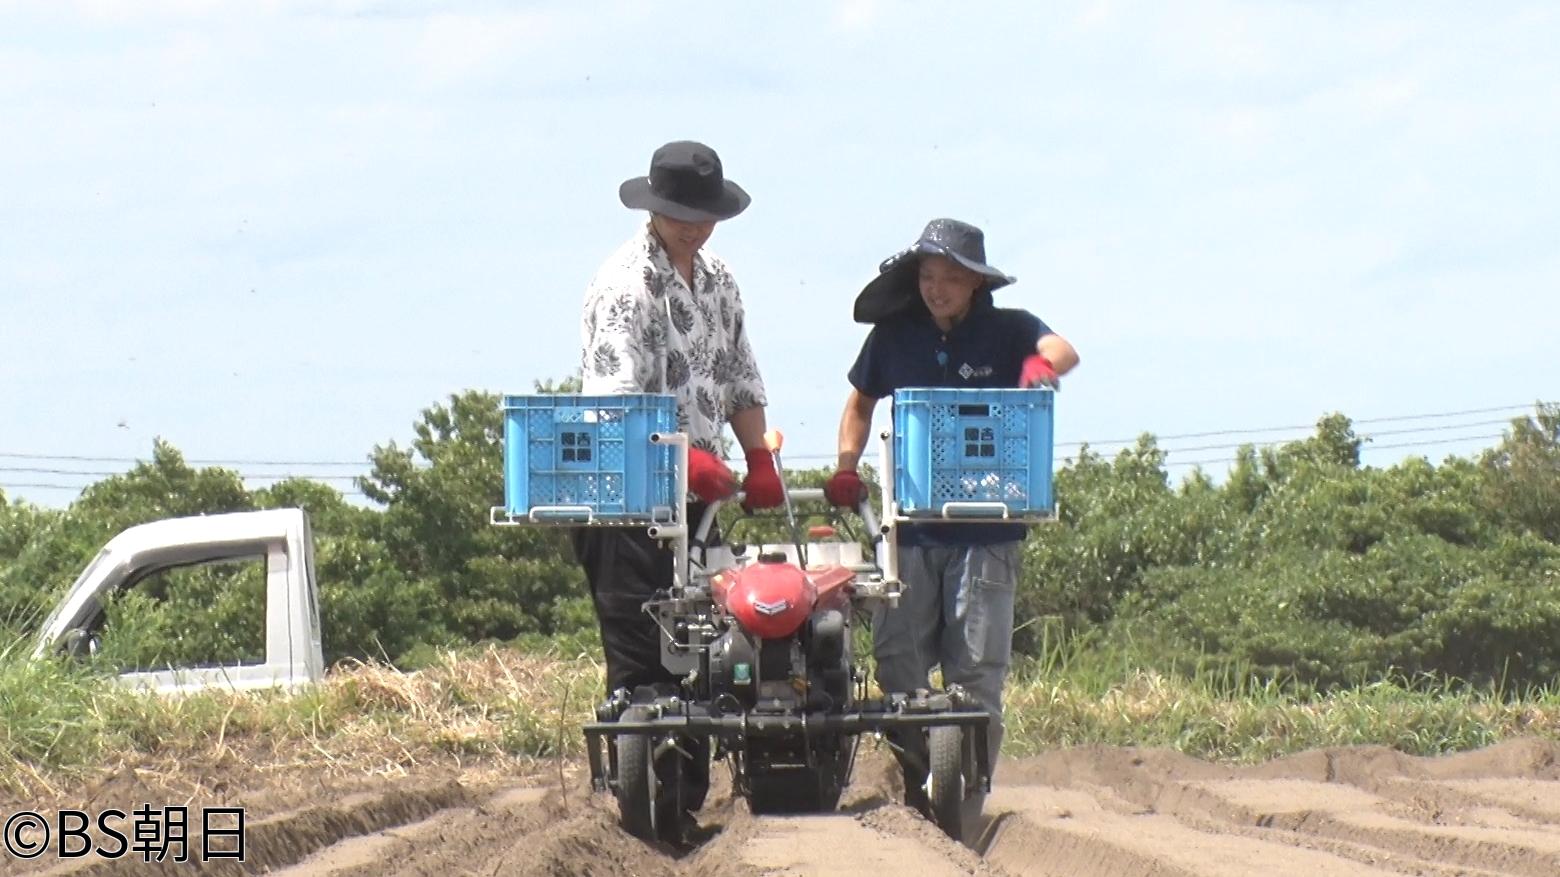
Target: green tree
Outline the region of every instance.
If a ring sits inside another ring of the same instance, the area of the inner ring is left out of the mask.
[[[178,450],[161,439],[155,440],[151,460],[140,463],[124,474],[110,477],[89,486],[67,510],[57,515],[31,515],[28,535],[11,562],[0,569],[0,596],[8,616],[16,618],[21,626],[29,628],[41,622],[44,613],[106,541],[127,527],[169,517],[253,509],[252,501],[237,474],[225,469],[192,469]]]
[[[407,448],[393,442],[374,448],[372,473],[361,481],[364,494],[384,508],[380,536],[394,566],[413,578],[431,583],[437,598],[443,625],[451,634],[464,640],[507,639],[526,633],[556,633],[580,623],[586,591],[563,530],[491,526],[488,510],[502,504],[503,415],[498,395],[467,390],[425,410],[413,427],[414,438]]]
[[[1482,505],[1491,515],[1508,526],[1530,532],[1552,543],[1560,542],[1560,405],[1539,403],[1535,415],[1514,420],[1500,445],[1485,455],[1482,460],[1487,480]]]
[[[437,588],[431,580],[413,576],[400,566],[380,536],[385,517],[377,511],[348,503],[337,490],[315,481],[288,479],[254,494],[258,508],[303,508],[309,515],[314,538],[316,571],[321,607],[322,646],[328,663],[346,658],[398,660],[419,645],[450,643],[454,638],[445,625]]]
[[[1479,466],[1455,459],[1437,467],[1415,458],[1388,469],[1359,469],[1357,440],[1342,419],[1324,419],[1311,439],[1260,453],[1245,452],[1223,491],[1227,516],[1195,561],[1164,555],[1148,558],[1138,583],[1115,602],[1114,638],[1150,646],[1148,660],[1177,665],[1213,660],[1265,677],[1287,677],[1325,686],[1372,680],[1393,673],[1523,684],[1550,682],[1560,670],[1559,548],[1536,533],[1547,471],[1542,465],[1500,465],[1503,459],[1543,460],[1544,443],[1519,430],[1506,441],[1514,453]],[[1480,507],[1494,489],[1522,498],[1540,497],[1504,520]],[[1173,519],[1194,520],[1196,506],[1185,495],[1174,503]]]
[[[1138,589],[1144,572],[1157,566],[1196,563],[1206,560],[1228,526],[1230,515],[1209,480],[1192,478],[1178,490],[1171,488],[1164,467],[1165,456],[1151,436],[1146,436],[1108,461],[1085,446],[1074,463],[1058,473],[1055,484],[1059,516],[1057,524],[1038,527],[1028,539],[1025,551],[1024,585],[1016,599],[1021,628],[1015,646],[1021,651],[1037,647],[1035,619],[1056,617],[1066,630],[1077,633],[1113,618],[1119,600]]]

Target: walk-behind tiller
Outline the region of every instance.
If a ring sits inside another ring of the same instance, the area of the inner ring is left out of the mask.
[[[640,427],[638,439],[663,448],[671,495],[651,509],[648,525],[632,516],[604,517],[601,497],[557,505],[536,505],[537,486],[525,484],[525,431],[549,433],[536,407],[535,396],[507,398],[506,487],[510,507],[493,511],[494,524],[639,525],[674,550],[674,585],[643,605],[662,630],[662,664],[681,680],[675,688],[619,690],[597,708],[597,721],[584,726],[593,787],[616,794],[625,830],[641,838],[679,840],[685,828],[685,816],[702,806],[711,756],[729,763],[735,788],[755,813],[808,813],[832,811],[848,783],[862,734],[877,735],[892,748],[906,769],[905,800],[958,840],[990,787],[989,714],[958,686],[873,697],[851,630],[854,619],[899,599],[895,513],[880,521],[868,499],[856,511],[868,539],[839,539],[831,525],[802,530],[798,520],[825,516],[851,534],[854,527],[826,504],[821,489],[785,489],[790,545],[706,544],[720,504],[713,504],[693,526],[682,518],[688,496],[686,435]],[[635,442],[633,414],[607,416],[604,400],[636,397],[574,397],[578,406],[602,405],[599,416],[554,429],[548,454],[581,463],[581,454],[619,458],[606,436]],[[883,434],[883,507],[895,511],[893,443]],[[590,488],[631,499],[637,487],[597,474]],[[765,436],[784,484],[778,432]],[[958,517],[958,503],[948,503],[938,517]],[[994,503],[971,503],[978,518]],[[863,559],[862,541],[873,544],[873,558]],[[540,452],[533,438],[529,452],[533,462]],[[548,485],[541,495],[557,495],[557,485]]]
[[[899,745],[910,758],[928,758],[923,787],[910,789],[906,796],[956,839],[961,837],[967,799],[988,789],[987,715],[957,689],[869,699],[867,680],[853,651],[852,622],[856,614],[898,601],[891,542],[885,542],[869,502],[857,509],[884,563],[862,563],[859,542],[803,542],[792,503],[823,504],[822,490],[787,489],[786,511],[792,538],[791,546],[724,546],[689,549],[690,535],[679,525],[651,529],[674,544],[677,575],[675,587],[645,604],[663,631],[663,665],[682,677],[682,690],[639,703],[621,690],[598,710],[598,721],[585,727],[593,783],[616,792],[625,829],[641,837],[674,837],[687,804],[687,737],[711,738],[714,757],[728,760],[736,790],[756,813],[833,811],[849,779],[860,735],[885,733],[894,742],[924,735],[924,745]],[[691,538],[696,546],[705,542],[718,508],[711,507]],[[771,447],[779,467],[779,437],[770,433]],[[829,529],[813,529],[809,536],[831,536]]]

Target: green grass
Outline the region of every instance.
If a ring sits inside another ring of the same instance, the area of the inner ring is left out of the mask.
[[[29,643],[16,637],[0,648],[0,755],[0,770],[7,774],[36,765],[45,768],[58,765],[89,763],[100,755],[109,729],[102,725],[98,705],[102,686],[83,669],[63,662],[36,662],[29,660]]]
[[[1539,687],[1516,695],[1442,680],[1393,678],[1325,693],[1307,687],[1257,679],[1244,668],[1206,664],[1175,675],[1147,669],[1133,659],[1131,650],[1080,647],[1052,647],[1040,658],[1020,660],[1011,671],[1005,704],[1008,755],[1024,755],[1055,747],[1096,744],[1171,748],[1204,759],[1250,763],[1312,748],[1357,745],[1383,745],[1412,755],[1433,755],[1478,748],[1513,737],[1532,736],[1560,739],[1560,690]]]
[[[323,684],[293,695],[272,691],[247,693],[209,692],[175,697],[157,696],[121,688],[66,661],[30,661],[14,648],[0,655],[0,787],[23,796],[140,761],[235,758],[242,764],[314,764],[339,771],[370,773],[400,770],[425,761],[476,756],[526,760],[582,750],[578,724],[589,719],[600,694],[600,666],[574,652],[544,651],[521,652],[493,645],[426,655],[426,664],[411,674],[382,664],[352,664],[334,668]]]
[[[414,674],[376,663],[334,667],[325,683],[296,695],[211,693],[163,698],[124,690],[64,661],[28,661],[18,645],[0,652],[0,785],[22,797],[136,763],[235,760],[239,769],[283,764],[366,774],[397,771],[426,762],[483,759],[523,761],[581,752],[580,723],[589,720],[601,689],[599,664],[581,643],[530,643],[526,651],[495,645],[425,653]],[[1007,756],[1021,756],[1059,747],[1093,744],[1169,747],[1201,758],[1250,763],[1314,747],[1377,744],[1420,755],[1468,750],[1517,736],[1560,738],[1560,694],[1551,688],[1518,696],[1408,680],[1372,684],[1324,695],[1277,684],[1250,682],[1238,669],[1207,667],[1175,677],[1136,667],[1127,654],[1074,644],[1016,664],[1007,690]]]

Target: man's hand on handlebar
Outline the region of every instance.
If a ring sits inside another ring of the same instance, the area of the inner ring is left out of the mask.
[[[867,491],[856,470],[852,469],[840,469],[829,478],[824,487],[825,496],[832,505],[854,509],[865,499]]]
[[[729,497],[737,490],[737,481],[735,476],[722,460],[709,451],[698,447],[690,447],[688,451],[689,466],[688,481],[689,490],[699,499],[707,503],[719,501]]]
[[[781,484],[772,453],[766,449],[761,447],[749,449],[745,452],[748,471],[741,487],[745,495],[743,506],[746,510],[773,508],[782,505],[785,500],[785,492]]]

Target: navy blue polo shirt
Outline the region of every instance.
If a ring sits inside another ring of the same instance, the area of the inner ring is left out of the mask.
[[[1036,351],[1037,340],[1052,331],[1035,315],[1020,309],[997,308],[985,296],[979,296],[963,321],[944,333],[923,308],[873,326],[848,376],[856,390],[876,400],[891,395],[895,389],[913,387],[968,388],[1017,388],[1024,360]],[[954,524],[924,523],[899,527],[901,545],[986,545],[1023,539],[1028,529],[1022,524]]]

